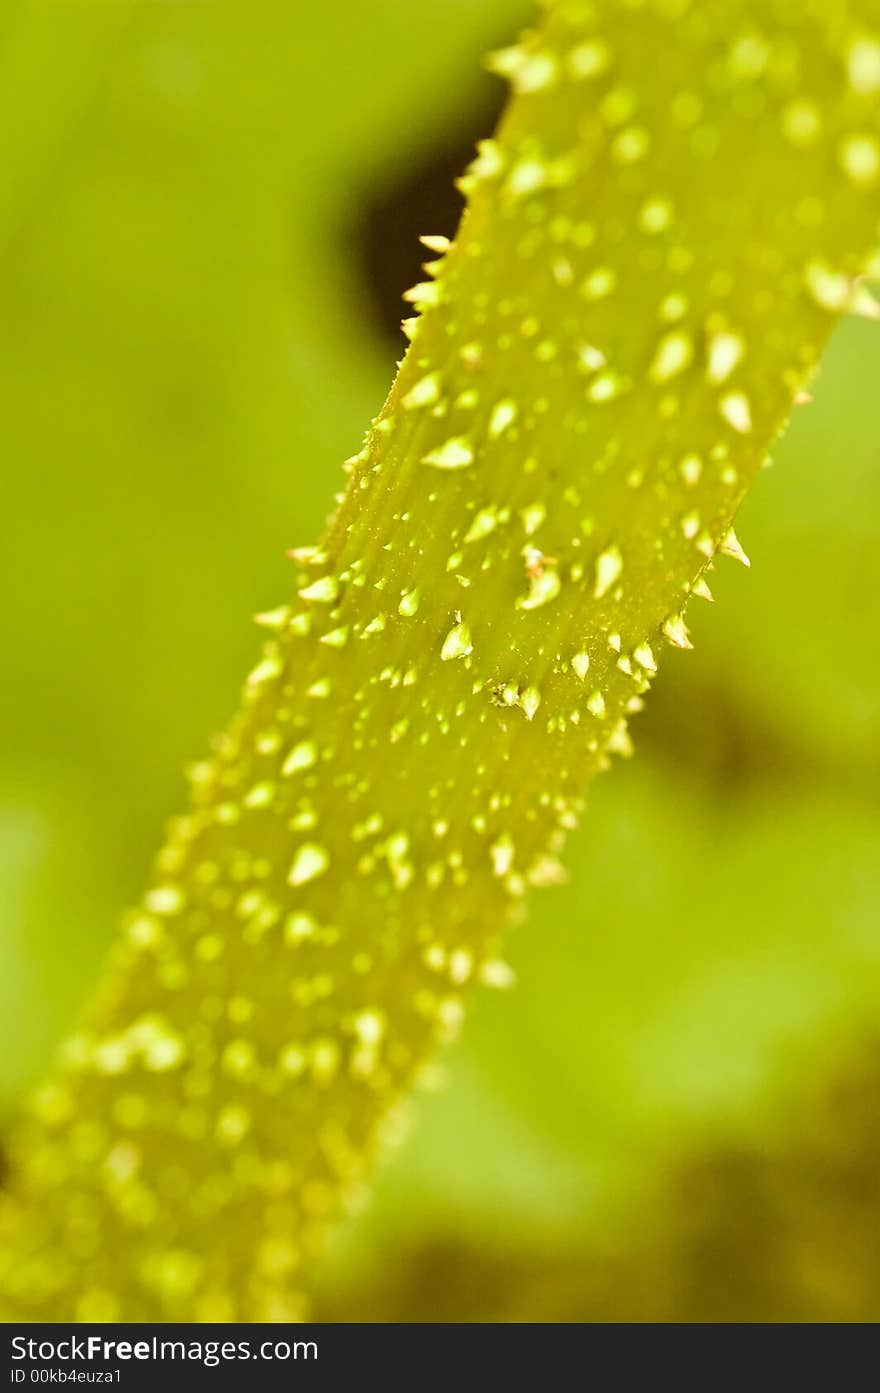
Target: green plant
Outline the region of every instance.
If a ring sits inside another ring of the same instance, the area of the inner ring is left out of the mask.
[[[427,238],[438,259],[409,297],[422,314],[395,387],[350,469],[348,489],[320,547],[294,554],[303,571],[295,600],[259,618],[272,635],[246,686],[243,712],[194,776],[192,810],[174,825],[141,909],[130,917],[99,998],[19,1137],[13,1186],[2,1215],[7,1239],[3,1280],[12,1311],[37,1316],[279,1319],[300,1314],[299,1272],[332,1217],[357,1190],[401,1098],[435,1048],[457,1031],[469,982],[506,983],[500,933],[530,887],[558,879],[563,835],[575,823],[589,778],[630,745],[626,727],[655,673],[662,645],[689,646],[683,611],[692,594],[710,598],[706,575],[719,551],[745,560],[730,524],[839,313],[874,308],[861,282],[878,229],[880,45],[875,3],[835,10],[768,3],[758,27],[746,5],[651,4],[555,4],[538,32],[493,59],[515,92],[497,140],[484,143],[464,182],[470,210],[454,247]]]

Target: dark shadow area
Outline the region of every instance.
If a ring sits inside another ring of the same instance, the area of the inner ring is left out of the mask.
[[[712,1142],[673,1161],[644,1226],[621,1235],[613,1251],[572,1234],[571,1242],[536,1246],[533,1237],[475,1247],[453,1235],[409,1243],[387,1252],[374,1283],[319,1295],[314,1316],[321,1321],[434,1322],[453,1321],[522,1322],[875,1322],[880,1301],[880,1247],[875,1238],[880,1222],[880,1111],[876,1106],[880,1072],[880,1048],[874,1038],[860,1040],[834,1067],[829,1081],[822,1088],[805,1083],[782,1094],[779,1135],[761,1142]]]
[[[399,178],[367,193],[361,217],[350,233],[350,246],[361,267],[361,274],[380,330],[400,354],[406,343],[399,324],[408,312],[401,297],[408,288],[425,278],[421,263],[431,255],[418,241],[423,234],[454,236],[465,202],[454,183],[474,157],[476,142],[491,135],[497,125],[506,97],[506,85],[485,72],[469,85],[459,117],[443,141],[426,151],[423,161],[401,171]]]
[[[673,673],[662,669],[647,698],[644,712],[634,721],[632,732],[639,755],[673,766],[676,771],[722,793],[725,801],[760,789],[810,788],[819,779],[827,780],[856,798],[872,797],[880,769],[877,758],[845,759],[813,746],[787,723],[783,706],[767,707],[753,703],[725,683],[722,674]]]
[[[670,762],[679,770],[687,770],[707,786],[723,789],[728,796],[761,786],[785,787],[815,777],[806,752],[795,739],[790,738],[785,724],[768,721],[766,714],[747,707],[740,696],[728,688],[720,676],[681,676],[661,671],[632,730],[639,749],[659,761]]]

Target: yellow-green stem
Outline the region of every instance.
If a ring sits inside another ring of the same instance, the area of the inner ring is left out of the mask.
[[[173,825],[142,906],[128,918],[97,1000],[19,1134],[3,1213],[0,1282],[10,1315],[40,1319],[279,1319],[301,1314],[300,1273],[328,1221],[358,1190],[401,1098],[437,1045],[456,1034],[470,983],[506,984],[500,936],[528,890],[560,875],[558,857],[591,776],[628,748],[627,718],[638,709],[665,645],[689,646],[683,610],[721,550],[744,559],[730,524],[840,313],[874,306],[861,284],[880,219],[880,5],[731,0],[577,0],[552,6],[537,32],[493,59],[514,90],[498,139],[485,144],[463,183],[470,208],[454,246],[430,239],[437,258],[410,298],[422,314],[397,382],[350,470],[347,491],[319,549],[295,556],[302,569],[294,600],[260,619],[272,635],[245,688],[243,710],[193,775],[192,807]],[[594,933],[626,933],[626,924],[595,923]],[[468,1164],[450,1136],[450,1165]]]

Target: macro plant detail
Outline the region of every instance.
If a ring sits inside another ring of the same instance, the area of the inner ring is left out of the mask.
[[[880,225],[879,6],[765,5],[758,26],[746,4],[552,4],[538,30],[490,60],[513,88],[507,115],[462,179],[469,210],[454,244],[427,234],[427,279],[411,291],[410,347],[390,396],[349,467],[347,489],[321,543],[295,550],[296,596],[257,618],[269,638],[244,690],[242,712],[192,775],[192,807],[173,825],[141,907],[130,915],[97,999],[19,1134],[3,1211],[2,1285],[10,1311],[35,1318],[287,1319],[303,1314],[302,1272],[332,1218],[356,1201],[373,1159],[395,1128],[396,1106],[435,1051],[459,1030],[470,984],[508,985],[502,933],[530,889],[558,881],[564,835],[577,824],[589,778],[630,747],[628,730],[667,647],[688,648],[688,601],[712,598],[707,577],[719,556],[745,561],[732,520],[842,313],[877,313],[865,282]]]

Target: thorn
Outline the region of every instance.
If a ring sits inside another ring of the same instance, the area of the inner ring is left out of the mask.
[[[273,680],[279,676],[283,669],[282,661],[277,655],[269,654],[260,661],[247,677],[246,684],[248,688],[253,689]]]
[[[693,648],[682,614],[668,616],[663,623],[662,628],[663,633],[673,646],[683,649],[689,649]]]
[[[706,581],[701,577],[692,587],[692,594],[709,602],[714,602],[714,597]]]
[[[441,235],[421,235],[419,240],[426,248],[441,255],[448,251],[452,244],[449,238]]]
[[[285,553],[286,557],[298,564],[307,565],[321,565],[327,560],[326,555],[313,545],[288,549]]]
[[[269,611],[258,612],[254,616],[254,621],[257,625],[274,630],[280,630],[286,625],[290,618],[290,606],[284,605]]]
[[[590,665],[589,655],[585,651],[575,654],[571,662],[571,666],[578,677],[582,682],[585,681]]]
[[[652,673],[657,673],[657,663],[651,646],[647,643],[642,643],[634,650],[633,655],[643,669]]]
[[[550,855],[539,856],[527,873],[527,879],[529,884],[537,888],[546,888],[568,884],[569,879],[567,870],[557,858]]]
[[[606,750],[625,758],[631,758],[634,753],[634,746],[627,729],[625,721],[621,721],[615,728],[607,742]]]
[[[463,346],[459,351],[459,355],[468,371],[475,372],[482,366],[483,358],[483,351],[479,344],[472,343]]]
[[[732,527],[721,541],[719,548],[722,553],[731,557],[748,568],[752,565],[750,560],[742,548],[733,528]]]
[[[794,405],[805,405],[813,403],[813,397],[811,393],[806,391],[799,391],[794,398]]]
[[[436,305],[439,301],[439,288],[434,281],[427,281],[418,283],[403,293],[402,298],[405,302],[412,304],[420,311],[431,306]]]
[[[485,68],[499,76],[511,79],[523,62],[525,55],[523,49],[517,45],[512,45],[489,52],[483,60]]]
[[[419,321],[417,317],[404,318],[401,322],[401,328],[404,334],[410,342],[414,339],[417,329]]]
[[[505,961],[498,959],[489,959],[482,963],[477,974],[478,978],[484,985],[498,989],[508,989],[515,985],[516,977],[513,969]]]
[[[854,288],[847,307],[849,312],[855,316],[875,322],[880,321],[880,305],[866,285],[857,284]]]

